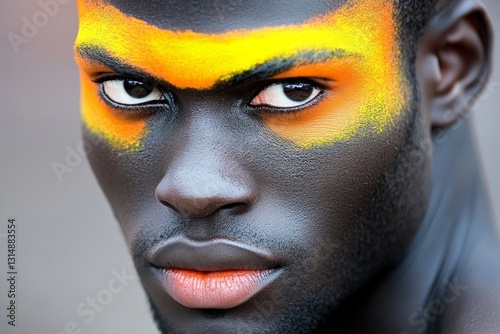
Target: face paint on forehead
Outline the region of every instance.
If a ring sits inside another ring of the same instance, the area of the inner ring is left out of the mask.
[[[106,50],[113,56],[133,66],[160,77],[178,88],[208,89],[217,82],[231,77],[277,57],[288,58],[305,51],[346,50],[353,54],[357,53],[366,57],[375,57],[387,43],[387,37],[392,38],[393,27],[382,36],[374,41],[372,37],[380,33],[382,28],[391,28],[392,17],[391,4],[378,0],[357,1],[353,4],[344,6],[335,12],[308,21],[303,24],[274,27],[263,27],[259,29],[230,31],[219,34],[206,34],[189,31],[177,32],[157,28],[137,19],[125,15],[114,7],[103,3],[87,0],[80,0],[80,28],[76,43],[78,45],[98,46]],[[379,48],[373,42],[384,43]],[[385,19],[390,19],[386,24],[381,24]]]
[[[274,132],[303,148],[307,148],[350,138],[367,124],[380,133],[394,119],[402,108],[404,100],[400,67],[401,62],[393,13],[393,6],[391,2],[376,0],[352,1],[335,11],[300,24],[247,30],[228,31],[220,34],[207,34],[190,31],[176,32],[157,28],[137,19],[125,15],[114,7],[100,2],[80,0],[80,28],[76,43],[77,48],[82,47],[101,48],[113,57],[133,67],[155,76],[179,88],[209,89],[218,84],[226,83],[255,74],[272,62],[287,65],[274,72],[275,78],[298,77],[315,77],[328,79],[335,83],[332,87],[332,95],[310,110],[306,110],[291,118],[281,115],[264,117],[265,124]],[[83,105],[84,123],[97,132],[108,134],[116,144],[124,146],[136,146],[145,132],[145,122],[139,121],[126,131],[116,132],[111,128],[99,129],[93,122]],[[86,62],[80,62],[83,70]]]

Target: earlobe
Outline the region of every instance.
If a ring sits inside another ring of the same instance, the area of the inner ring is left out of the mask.
[[[433,54],[438,63],[435,67],[433,91],[430,104],[431,110],[430,117],[433,128],[444,128],[453,124],[466,115],[473,103],[474,99],[482,90],[489,77],[491,69],[491,32],[489,19],[483,8],[474,1],[463,1],[470,6],[459,5],[451,10],[455,12],[450,16],[455,19],[448,21],[441,21],[438,14],[428,27],[427,33],[431,34]]]

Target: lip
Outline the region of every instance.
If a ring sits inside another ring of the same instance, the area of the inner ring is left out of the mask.
[[[160,283],[167,294],[180,304],[190,308],[203,309],[209,308],[216,309],[228,309],[241,305],[257,294],[277,278],[281,273],[279,261],[269,253],[246,245],[224,239],[219,239],[201,242],[194,241],[181,237],[177,237],[168,240],[151,251],[148,256],[151,264],[161,272]]]

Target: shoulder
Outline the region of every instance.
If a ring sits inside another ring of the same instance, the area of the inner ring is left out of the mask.
[[[443,315],[441,323],[441,333],[472,334],[478,333],[479,334],[500,333],[500,247],[497,245],[482,245],[482,247],[478,247],[450,280],[450,281],[443,300],[447,299],[446,311]]]

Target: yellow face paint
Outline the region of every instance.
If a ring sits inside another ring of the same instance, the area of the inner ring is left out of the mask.
[[[282,114],[264,116],[263,121],[266,126],[280,136],[293,142],[304,149],[351,138],[365,128],[381,132],[397,118],[404,104],[404,83],[401,71],[401,61],[394,18],[392,1],[376,0],[360,0],[352,1],[332,13],[308,21],[302,24],[233,31],[217,34],[208,34],[189,31],[176,32],[157,28],[135,18],[127,16],[112,6],[92,0],[79,0],[80,28],[76,45],[98,47],[104,49],[112,56],[135,68],[151,74],[179,88],[210,89],[217,83],[229,81],[236,76],[276,58],[288,59],[302,53],[343,51],[347,56],[343,58],[336,58],[313,64],[301,64],[272,78],[290,78],[294,77],[323,78],[332,81],[332,92],[314,106],[295,113],[291,118]],[[82,72],[82,109],[83,119],[88,128],[106,138],[117,147],[124,148],[138,147],[145,132],[145,122],[141,120],[126,120],[99,99],[98,84],[88,83],[96,66],[79,59]]]

